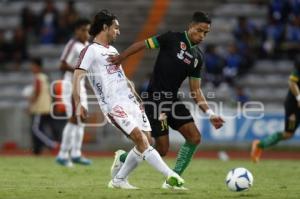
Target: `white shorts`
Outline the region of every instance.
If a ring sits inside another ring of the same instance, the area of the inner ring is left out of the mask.
[[[72,94],[72,83],[69,81],[63,80],[62,93],[62,102],[64,103],[66,110],[66,114],[69,119],[72,116],[73,112],[75,109],[73,101]],[[80,85],[80,99],[82,106],[88,109],[88,105],[87,94],[86,89],[84,83],[85,83],[84,80],[81,80]]]
[[[152,130],[148,119],[142,106],[133,102],[128,102],[130,103],[116,104],[114,105],[109,113],[107,113],[107,116],[109,120],[112,124],[123,132],[127,135],[130,135],[134,128],[138,128],[142,131],[149,132]]]

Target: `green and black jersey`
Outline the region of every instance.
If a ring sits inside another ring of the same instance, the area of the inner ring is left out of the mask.
[[[300,109],[298,106],[298,104],[296,98],[293,94],[290,88],[289,90],[284,104],[285,112],[285,130],[286,132],[295,133],[295,131],[297,128],[300,122]],[[296,69],[291,73],[290,77],[289,75],[289,80],[294,82],[298,84],[297,85],[300,89],[300,71]]]
[[[291,106],[298,107],[296,98],[293,94],[291,90],[289,89],[286,100],[286,104],[290,104],[288,105]],[[300,89],[300,70],[299,72],[296,68],[290,75],[289,78],[289,80],[294,82],[297,83],[297,84]]]
[[[157,92],[171,92],[175,98],[180,87],[182,83],[187,77],[196,78],[200,79],[201,75],[201,70],[203,62],[203,54],[198,46],[192,44],[188,37],[187,32],[169,32],[156,36],[146,39],[145,42],[148,48],[158,48],[160,49],[154,68],[147,91],[150,93]]]

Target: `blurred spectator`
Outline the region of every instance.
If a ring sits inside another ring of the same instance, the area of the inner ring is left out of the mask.
[[[233,86],[234,84],[234,80],[237,76],[242,66],[242,57],[239,53],[236,44],[233,43],[228,46],[228,54],[225,59],[226,63],[226,65],[224,69],[224,73],[225,79],[229,85]]]
[[[288,24],[287,23],[285,34],[285,41],[282,45],[281,47],[283,51],[287,54],[288,58],[292,59],[296,57],[296,56],[300,50],[300,16],[296,16],[298,17],[293,17],[292,21]]]
[[[217,88],[224,79],[223,76],[223,68],[225,64],[225,62],[220,55],[218,55],[216,51],[216,47],[213,45],[208,45],[206,49],[205,60],[206,73],[205,74],[205,80],[212,83]]]
[[[73,29],[68,27],[67,21],[65,20],[67,19],[62,16],[59,16],[58,23],[58,27],[56,31],[55,39],[55,43],[59,44],[63,44],[68,42],[68,40],[71,36],[72,35],[72,31]]]
[[[74,5],[74,1],[70,0],[71,1],[66,2],[65,8],[62,12],[61,14],[63,18],[65,18],[67,26],[69,27],[67,28],[73,29],[73,26],[76,21],[79,17],[79,15]]]
[[[233,33],[235,37],[238,40],[242,40],[245,36],[247,39],[248,40],[253,40],[257,33],[258,32],[257,29],[254,24],[250,21],[244,16],[240,16],[238,19],[238,23],[236,27],[234,29]]]
[[[5,63],[8,58],[8,52],[7,54],[8,44],[6,40],[5,41],[4,31],[2,30],[0,30],[0,64]],[[3,70],[2,66],[0,69],[1,70]]]
[[[288,0],[272,0],[269,6],[269,17],[270,17],[277,22],[284,23],[287,21],[290,8],[289,9],[289,4]]]
[[[266,55],[272,56],[274,57],[278,51],[280,45],[283,40],[284,36],[284,25],[281,23],[280,23],[272,18],[269,18],[269,20],[268,24],[263,31],[263,39],[264,41],[263,46],[263,50]]]
[[[58,22],[58,26],[56,34],[56,40],[55,38],[56,43],[61,43],[59,44],[66,43],[71,36],[72,35],[72,31],[74,28],[74,24],[79,17],[79,15],[75,7],[74,6],[74,1],[69,1],[67,2],[66,2],[64,10],[62,12],[59,17]]]
[[[20,17],[21,25],[27,36],[28,42],[33,43],[39,42],[38,41],[38,39],[36,39],[39,35],[38,22],[38,18],[34,13],[29,7],[25,5],[26,6],[22,9]]]
[[[22,10],[20,15],[21,23],[23,30],[27,31],[28,32],[35,32],[36,34],[37,30],[36,30],[38,23],[38,19],[36,15],[33,12],[28,6],[25,6]]]
[[[39,18],[40,20],[40,24],[39,22],[40,28],[40,39],[42,44],[50,44],[54,43],[57,29],[58,27],[58,20],[59,14],[52,0],[47,0],[45,6],[45,7],[42,11]]]
[[[300,0],[289,0],[290,6],[290,10],[292,15],[295,16],[300,16]]]
[[[53,121],[54,121],[51,117],[50,112],[51,104],[50,87],[47,75],[42,71],[42,62],[40,58],[33,58],[31,61],[31,69],[34,76],[34,80],[32,93],[29,99],[30,101],[30,111],[32,118],[32,125],[31,130],[32,128],[33,153],[38,155],[42,152],[43,146],[47,146],[51,149],[58,149],[59,146],[57,142],[53,140],[47,135],[46,130],[47,126],[53,129]],[[59,139],[59,134],[54,133],[56,140]]]
[[[22,61],[26,60],[28,57],[28,49],[26,37],[25,33],[21,28],[17,28],[14,32],[13,38],[11,42],[9,44],[8,51],[9,53],[8,60],[14,62],[15,66],[14,66],[16,70],[18,70]]]
[[[245,94],[245,93],[242,87],[238,86],[237,86],[235,90],[236,92],[236,101],[237,103],[241,103],[241,105],[243,105],[247,102],[249,101],[249,96]]]
[[[300,16],[296,17],[294,17],[292,21],[287,25],[285,37],[286,41],[291,42],[300,42]]]

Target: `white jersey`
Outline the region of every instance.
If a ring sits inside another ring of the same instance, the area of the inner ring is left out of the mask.
[[[61,56],[60,61],[64,61],[70,66],[75,68],[78,61],[79,56],[81,51],[90,43],[88,42],[82,43],[79,41],[75,39],[71,39],[66,45]],[[67,81],[72,82],[73,73],[69,71],[66,71],[64,74],[64,80]]]
[[[110,46],[105,47],[97,43],[93,43],[87,47],[81,52],[78,64],[78,69],[86,70],[88,78],[96,96],[102,111],[113,124],[124,132],[130,134],[135,127],[139,127],[142,131],[152,131],[147,117],[141,105],[137,100],[128,84],[129,84],[122,67],[109,63],[106,59],[111,55],[118,54],[118,51],[114,47]]]
[[[86,70],[88,74],[88,78],[94,90],[96,96],[101,107],[105,111],[110,112],[109,107],[112,107],[115,101],[120,101],[120,98],[123,99],[133,98],[134,96],[131,90],[128,85],[128,81],[122,68],[122,66],[117,66],[112,64],[107,61],[107,58],[111,55],[118,54],[118,52],[113,46],[109,46],[105,47],[97,43],[93,43],[87,47],[81,52],[80,59],[78,64],[78,68]]]
[[[87,46],[88,46],[89,42],[87,42],[83,43],[75,39],[71,39],[66,45],[61,56],[60,61],[65,61],[67,64],[75,69],[78,62],[79,56],[81,51]],[[73,109],[74,109],[72,102],[72,85],[73,73],[69,71],[64,72],[62,95],[62,100],[66,107],[66,113],[69,118],[73,113]],[[85,87],[85,83],[84,79],[80,82],[81,90],[81,99],[82,105],[86,108],[88,108],[87,96]]]

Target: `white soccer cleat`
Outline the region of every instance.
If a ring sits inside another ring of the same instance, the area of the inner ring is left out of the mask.
[[[121,168],[123,164],[124,163],[120,161],[120,156],[125,153],[127,153],[123,150],[117,150],[115,153],[115,155],[113,163],[111,167],[111,175],[112,179],[115,177]]]
[[[180,187],[185,183],[184,179],[180,177],[177,173],[173,172],[167,177],[166,181],[166,185],[167,184],[173,187],[175,186]]]
[[[127,181],[129,180],[124,179],[126,180],[114,180],[114,179],[110,181],[108,185],[108,188],[124,189],[139,189],[139,188],[132,185]]]
[[[162,186],[161,188],[164,189],[168,189],[181,190],[185,191],[189,190],[189,189],[183,186],[178,187],[180,186],[172,186],[166,183],[166,181],[165,181]]]

